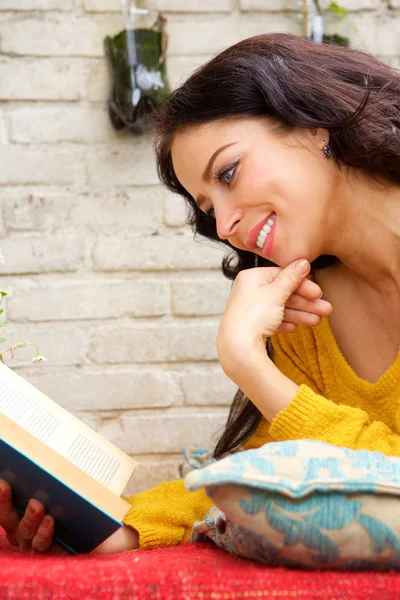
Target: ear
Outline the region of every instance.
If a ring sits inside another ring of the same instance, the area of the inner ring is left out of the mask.
[[[314,142],[318,148],[322,151],[325,145],[329,145],[330,138],[330,134],[328,130],[323,128],[312,128],[314,129],[310,129],[310,131],[311,135],[315,138]]]

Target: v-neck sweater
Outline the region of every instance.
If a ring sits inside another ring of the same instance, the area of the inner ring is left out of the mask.
[[[250,440],[243,446],[243,450],[259,447],[269,442],[299,439],[317,439],[337,446],[381,452],[387,455],[400,456],[400,350],[395,362],[380,378],[376,383],[369,382],[357,376],[342,354],[333,335],[328,318],[323,318],[317,327],[299,326],[294,333],[272,336],[273,362],[287,377],[300,386],[297,393],[285,409],[280,412],[270,424],[263,418]],[[132,506],[124,520],[125,524],[132,526],[139,532],[140,548],[179,544],[189,540],[194,521],[203,519],[212,504],[203,489],[193,492],[187,492],[182,479],[163,483],[156,487],[128,498]]]

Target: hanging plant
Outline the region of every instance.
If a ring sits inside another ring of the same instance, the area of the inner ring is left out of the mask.
[[[303,0],[303,8],[302,12],[303,16],[304,30],[305,37],[313,40],[319,42],[334,44],[348,47],[350,44],[350,39],[337,33],[331,34],[326,34],[324,30],[324,16],[329,12],[341,19],[347,17],[348,11],[346,8],[342,7],[336,2],[332,1],[324,11],[321,8],[319,0]]]
[[[350,46],[350,42],[349,38],[336,33],[332,34],[324,34],[323,39],[324,43],[334,44],[346,47]],[[348,10],[338,5],[336,2],[332,1],[326,9],[341,19],[345,18],[348,14]]]
[[[117,130],[128,128],[135,133],[143,133],[150,122],[155,112],[162,104],[170,92],[166,69],[166,62],[167,36],[165,32],[166,20],[162,14],[156,11],[138,9],[134,5],[129,6],[124,2],[124,10],[127,27],[112,38],[107,36],[104,41],[105,52],[107,57],[112,81],[110,97],[108,102],[109,116],[113,127]],[[148,23],[146,27],[144,21],[145,16]]]

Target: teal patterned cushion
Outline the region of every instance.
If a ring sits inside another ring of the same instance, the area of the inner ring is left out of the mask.
[[[191,541],[203,541],[208,538],[235,555],[274,565],[326,569],[400,569],[400,458],[388,457],[378,452],[355,451],[312,440],[301,440],[267,444],[259,449],[240,452],[191,472],[185,477],[185,485],[190,491],[204,487],[214,504],[203,520],[194,524]]]

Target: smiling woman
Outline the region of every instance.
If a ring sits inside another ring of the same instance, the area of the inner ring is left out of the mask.
[[[275,440],[309,437],[353,447],[367,447],[400,454],[400,443],[394,423],[400,386],[400,123],[400,73],[365,52],[317,43],[286,34],[270,34],[247,39],[224,51],[202,67],[171,95],[159,117],[156,133],[156,148],[159,176],[166,186],[186,199],[190,223],[197,234],[219,241],[231,249],[222,266],[224,274],[235,281],[216,341],[222,367],[239,387],[224,433],[214,452],[217,459],[243,446],[246,441],[253,445]],[[260,272],[272,280],[282,268],[284,273],[299,258],[311,262],[311,274],[282,305],[282,297],[273,296],[271,286],[263,285]],[[382,380],[395,394],[390,412],[380,413],[373,398]],[[272,310],[271,296],[283,315],[274,332],[268,325]],[[332,428],[332,420],[343,419],[341,405],[348,405],[342,429]],[[347,393],[354,383],[357,393]],[[386,442],[378,432],[385,431]],[[258,299],[260,287],[266,288]]]

